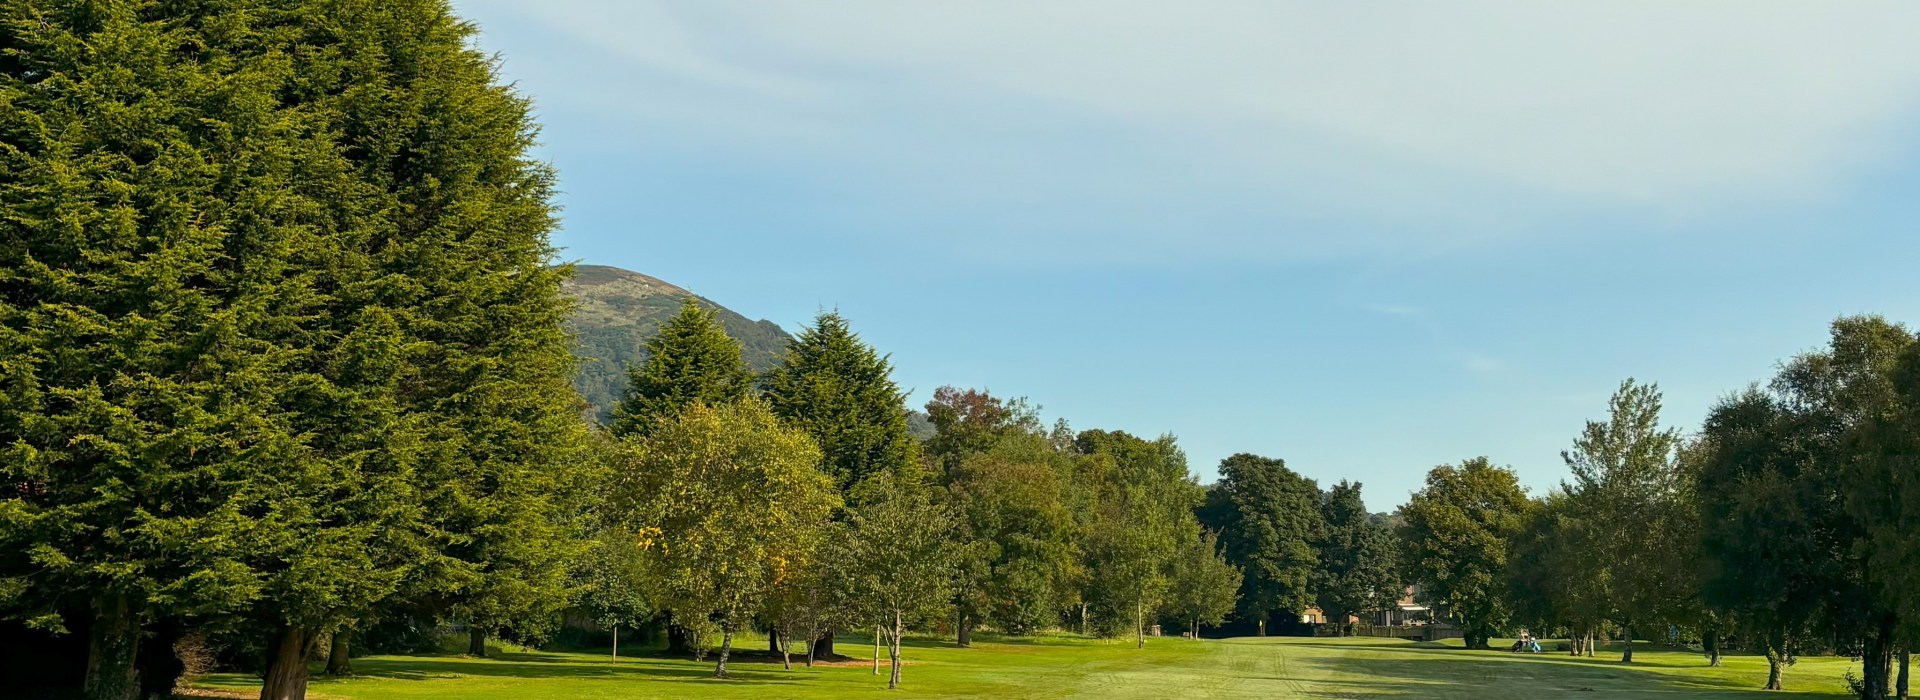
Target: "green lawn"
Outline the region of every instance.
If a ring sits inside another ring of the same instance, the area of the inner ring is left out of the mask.
[[[1467,698],[1478,700],[1559,698],[1587,689],[1604,698],[1748,697],[1757,698],[1844,697],[1843,674],[1855,665],[1847,659],[1809,658],[1788,669],[1786,693],[1761,693],[1766,663],[1756,656],[1730,656],[1720,669],[1707,668],[1697,653],[1639,650],[1631,667],[1617,663],[1617,654],[1589,660],[1553,654],[1519,655],[1379,639],[1245,638],[1215,641],[1152,639],[1144,651],[1127,642],[1044,638],[983,642],[968,650],[931,639],[909,646],[902,691],[888,694],[884,675],[872,675],[869,662],[782,671],[776,659],[751,658],[733,666],[732,680],[710,679],[711,664],[655,657],[625,658],[613,664],[603,655],[540,652],[503,654],[494,660],[446,657],[370,657],[353,660],[357,676],[348,680],[316,679],[309,697],[372,700],[423,698],[478,698],[488,700],[553,700],[859,697],[1339,698],[1368,697]],[[203,678],[199,687],[243,693],[258,687],[253,679],[233,674]],[[847,639],[841,645],[842,652],[871,653]]]

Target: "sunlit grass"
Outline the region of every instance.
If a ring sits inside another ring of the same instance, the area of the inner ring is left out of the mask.
[[[1755,656],[1731,655],[1720,668],[1709,668],[1698,653],[1642,648],[1631,666],[1618,663],[1617,650],[1589,659],[1550,653],[1536,655],[1459,649],[1456,644],[1421,644],[1385,639],[1246,638],[1198,642],[1169,638],[1151,639],[1143,651],[1129,641],[1050,636],[1026,640],[987,639],[966,650],[940,639],[913,640],[905,650],[904,689],[888,693],[884,675],[873,675],[864,638],[843,638],[839,650],[858,659],[852,662],[786,670],[762,651],[734,661],[729,680],[709,679],[713,663],[649,656],[612,661],[604,654],[535,652],[505,653],[492,660],[455,656],[357,658],[353,662],[357,676],[347,679],[316,678],[310,697],[361,700],[437,698],[593,700],[603,698],[824,698],[857,697],[1147,698],[1214,697],[1281,698],[1372,697],[1467,698],[1478,700],[1557,698],[1588,690],[1607,698],[1744,697],[1844,697],[1843,673],[1858,664],[1838,658],[1807,658],[1787,671],[1787,693],[1762,693],[1766,662]],[[217,675],[198,682],[200,687],[242,693],[257,689],[257,680],[239,675]],[[741,639],[742,650],[765,649],[764,640]]]

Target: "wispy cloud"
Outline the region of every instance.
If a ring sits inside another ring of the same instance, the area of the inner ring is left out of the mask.
[[[463,10],[536,24],[570,39],[574,62],[527,68],[543,98],[599,104],[637,140],[706,142],[715,154],[845,185],[845,211],[987,254],[1234,258],[1289,258],[1442,247],[1550,212],[1602,208],[1690,210],[1819,197],[1867,164],[1905,147],[1903,130],[1920,111],[1920,4],[1759,2],[1186,3],[1030,2],[901,3],[878,0],[823,3],[460,0]],[[890,205],[914,200],[917,221],[893,216]]]
[[[1419,307],[1403,304],[1379,303],[1367,304],[1366,309],[1375,313],[1394,316],[1413,316],[1421,314],[1422,310]]]
[[[1463,366],[1474,373],[1481,374],[1491,374],[1501,372],[1507,368],[1507,364],[1496,358],[1476,352],[1467,352],[1462,355],[1461,360]]]

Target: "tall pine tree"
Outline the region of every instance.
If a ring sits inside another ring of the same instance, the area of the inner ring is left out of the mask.
[[[692,403],[701,402],[716,406],[732,402],[748,395],[752,388],[752,374],[743,361],[740,343],[726,334],[714,310],[704,308],[690,297],[675,316],[662,326],[659,332],[645,344],[646,360],[628,369],[628,387],[614,414],[610,428],[616,435],[646,434],[653,422],[672,416]]]
[[[909,432],[903,394],[891,378],[891,362],[854,334],[845,319],[836,312],[823,312],[794,341],[781,365],[768,374],[766,396],[776,414],[806,431],[823,450],[822,469],[833,477],[841,492],[851,495],[856,485],[882,471],[913,480],[907,471],[917,466],[916,443]]]

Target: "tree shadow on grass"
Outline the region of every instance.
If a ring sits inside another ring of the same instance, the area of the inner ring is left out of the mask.
[[[354,660],[354,678],[429,681],[459,676],[541,679],[596,679],[629,681],[633,680],[726,683],[748,685],[781,685],[797,683],[801,679],[781,677],[780,671],[730,669],[729,679],[712,679],[713,661],[695,665],[691,661],[660,657],[623,658],[620,662],[594,662],[582,659],[533,654],[504,653],[489,659],[423,656],[368,658]]]
[[[1749,697],[1758,692],[1759,678],[1750,683],[1722,677],[1686,676],[1661,672],[1650,666],[1631,666],[1601,659],[1531,655],[1510,658],[1450,648],[1448,653],[1425,653],[1374,658],[1295,658],[1290,662],[1333,673],[1361,674],[1370,680],[1359,684],[1375,695],[1433,696],[1445,689],[1457,695],[1471,690],[1478,699],[1560,697],[1576,692],[1594,692],[1611,697],[1657,696],[1662,697]],[[1803,691],[1767,691],[1764,697],[1804,700],[1836,697],[1832,694]],[[1326,680],[1278,679],[1324,685]],[[1397,648],[1416,651],[1404,645]]]

